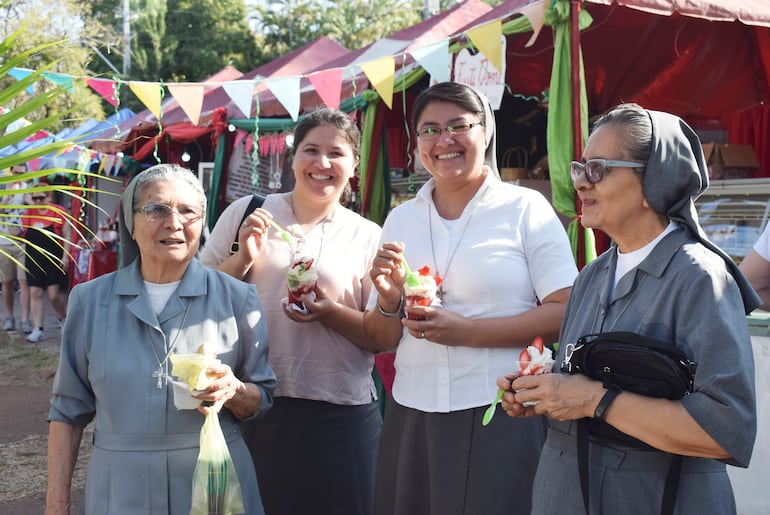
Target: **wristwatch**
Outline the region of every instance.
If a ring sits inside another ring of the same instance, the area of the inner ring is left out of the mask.
[[[594,419],[601,421],[603,421],[606,416],[607,410],[615,399],[622,391],[621,387],[615,384],[610,384],[607,388],[607,390],[598,404],[594,412]]]

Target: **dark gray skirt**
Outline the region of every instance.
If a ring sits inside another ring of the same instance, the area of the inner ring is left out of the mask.
[[[263,416],[243,423],[243,435],[253,459],[265,513],[269,515],[370,515],[374,483],[374,472],[382,419],[376,402],[359,406],[343,406],[320,401],[277,397],[272,408]]]
[[[546,421],[544,417],[516,419],[507,416],[499,406],[491,423],[485,427],[481,422],[486,406],[449,413],[427,413],[404,407],[389,398],[382,434],[377,469],[374,515],[529,515],[531,505],[531,487],[546,433]]]

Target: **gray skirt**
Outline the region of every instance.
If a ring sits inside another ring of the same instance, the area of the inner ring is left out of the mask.
[[[486,406],[449,413],[427,413],[402,406],[389,398],[381,439],[376,477],[374,515],[529,515],[531,506],[531,487],[546,434],[545,417],[518,419],[508,417],[498,404],[496,416],[488,426],[482,426],[482,419]]]

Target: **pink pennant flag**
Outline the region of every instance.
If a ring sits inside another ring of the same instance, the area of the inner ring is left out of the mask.
[[[329,108],[334,109],[338,109],[340,105],[341,95],[341,89],[343,70],[342,68],[334,68],[309,75],[307,77],[323,102]]]
[[[115,95],[116,89],[116,82],[113,80],[92,78],[87,80],[87,84],[95,91],[99,94],[109,103],[113,106],[117,106],[117,100]]]

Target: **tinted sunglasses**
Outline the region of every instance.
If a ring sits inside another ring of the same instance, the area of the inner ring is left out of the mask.
[[[602,180],[607,170],[614,167],[624,167],[638,169],[643,169],[646,165],[645,163],[617,160],[595,159],[591,159],[583,163],[572,161],[570,165],[570,173],[573,184],[579,179],[581,174],[585,173],[586,180],[592,184],[596,184]]]

